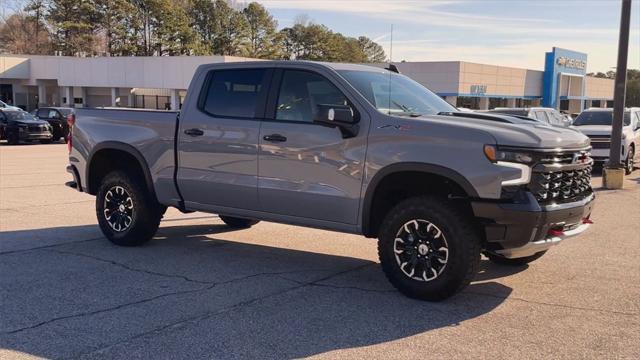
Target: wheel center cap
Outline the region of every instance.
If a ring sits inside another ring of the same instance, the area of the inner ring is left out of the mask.
[[[120,204],[118,208],[120,212],[124,212],[125,210],[125,206],[122,204]]]
[[[420,244],[418,247],[418,251],[420,255],[426,255],[428,253],[429,247],[425,244]]]

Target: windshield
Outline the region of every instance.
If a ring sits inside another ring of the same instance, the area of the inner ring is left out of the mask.
[[[359,93],[363,96],[375,107],[381,112],[386,114],[404,116],[409,116],[432,115],[442,112],[448,112],[457,111],[457,109],[423,86],[403,75],[391,72],[358,71],[350,70],[342,70],[337,72],[344,77],[347,81],[357,89]]]
[[[73,109],[67,108],[59,108],[58,111],[65,117],[66,117],[71,114],[74,113]]]
[[[8,119],[14,121],[31,120],[35,120],[34,116],[31,114],[27,112],[17,111],[5,111],[4,113]]]
[[[574,126],[593,125],[612,125],[613,111],[585,111],[580,114],[576,119],[573,124]],[[623,118],[624,126],[630,125],[630,112],[625,112]]]

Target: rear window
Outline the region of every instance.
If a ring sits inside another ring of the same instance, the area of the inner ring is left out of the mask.
[[[597,125],[612,125],[613,111],[584,111],[577,117],[573,124],[574,126]],[[623,121],[625,126],[630,125],[630,112],[625,112],[624,114]]]
[[[224,70],[214,71],[209,75],[208,84],[205,97],[201,107],[203,111],[215,116],[241,118],[254,118],[256,114],[256,109],[262,90],[262,86],[266,70],[264,69],[243,69],[241,70]]]

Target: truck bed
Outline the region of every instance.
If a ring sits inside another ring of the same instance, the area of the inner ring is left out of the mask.
[[[94,154],[107,146],[113,148],[114,144],[135,152],[144,159],[149,169],[158,200],[171,203],[177,199],[173,178],[175,164],[174,151],[174,142],[178,112],[140,109],[102,108],[78,108],[76,112],[76,121],[73,132],[74,151],[80,152],[75,157],[79,160],[75,165],[80,173],[86,173],[86,165]]]

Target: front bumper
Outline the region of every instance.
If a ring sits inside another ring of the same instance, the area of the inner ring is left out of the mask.
[[[40,132],[36,133],[24,132],[19,132],[19,138],[21,141],[42,140],[51,140],[53,136],[51,132]]]
[[[591,192],[580,200],[569,203],[540,206],[532,194],[527,192],[524,196],[524,200],[517,203],[506,203],[483,201],[475,201],[471,203],[474,214],[483,228],[486,241],[486,250],[497,253],[508,258],[517,258],[531,255],[549,248],[568,238],[579,235],[589,227],[588,221],[594,206],[595,195]]]

